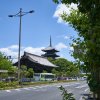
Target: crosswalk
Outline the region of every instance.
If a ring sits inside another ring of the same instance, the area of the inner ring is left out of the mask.
[[[16,89],[6,90],[2,90],[8,93],[16,91],[16,92],[25,91],[37,90],[35,91],[43,89],[47,87],[51,87],[48,85],[44,85],[46,86],[41,86],[29,87],[22,88]]]
[[[61,86],[63,86],[68,92],[69,93],[73,93],[73,94],[76,99],[77,100],[82,100],[82,98],[84,94],[89,92],[89,89],[87,84],[85,83],[87,82],[72,82],[68,83],[64,83],[50,84],[37,86],[33,86],[20,88],[14,89],[4,90],[0,90],[0,100],[7,100],[7,99],[1,99],[4,98],[6,95],[6,97],[11,98],[11,97],[14,98],[19,98],[14,100],[25,100],[26,97],[27,98],[28,96],[32,96],[28,98],[33,98],[33,94],[34,96],[34,97],[38,98],[38,95],[39,93],[41,97],[42,95],[44,99],[44,97],[45,95],[49,95],[49,94],[54,96],[54,98],[56,94],[60,96],[57,97],[60,97],[61,96],[61,92],[58,88]],[[24,96],[22,97],[21,96],[22,94]],[[36,99],[36,100],[40,100],[40,99]],[[11,100],[9,98],[8,100]],[[41,99],[41,100],[45,100],[43,99]],[[21,99],[23,98],[24,98],[25,99]],[[50,100],[49,98],[48,100]]]
[[[81,88],[89,86],[86,84],[84,85],[82,85],[75,88]]]
[[[49,88],[53,88],[51,87],[55,88],[59,88],[62,84],[63,87],[72,87],[72,86],[77,89],[85,88],[84,92],[85,91],[89,91],[88,90],[87,84],[83,84],[83,85],[79,83],[62,83],[64,84],[61,83],[59,84],[45,85],[40,86],[28,87],[15,89],[8,90],[4,90],[0,91],[1,93],[3,91],[4,93],[4,91],[8,93],[14,92],[14,91],[18,92],[25,91],[34,91],[32,90],[36,91],[40,91],[44,89],[45,89],[45,91]]]

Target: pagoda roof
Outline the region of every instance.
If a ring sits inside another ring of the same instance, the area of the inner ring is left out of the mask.
[[[41,55],[45,57],[50,57],[48,56],[53,57],[59,57],[59,55],[53,54],[46,54],[48,53]]]
[[[53,47],[52,46],[51,35],[50,37],[50,42],[49,46],[41,50],[45,52],[51,51],[58,52],[60,51],[57,50]]]
[[[44,49],[41,50],[43,51],[53,51],[60,52],[54,48],[50,46]]]
[[[23,57],[27,58],[31,61],[38,64],[45,66],[54,67],[59,67],[55,65],[50,62],[47,58],[33,54],[26,52],[24,52],[24,56]]]

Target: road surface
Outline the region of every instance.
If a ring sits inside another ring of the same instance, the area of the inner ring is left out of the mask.
[[[73,93],[75,98],[77,99],[75,100],[82,100],[82,94],[88,93],[89,91],[88,85],[87,85],[85,81],[79,81],[77,82],[62,83],[54,84],[37,86],[24,88],[17,89],[7,90],[1,90],[0,93],[0,100],[62,100],[61,92],[58,88],[62,85],[64,88],[68,90],[68,92],[69,92]]]

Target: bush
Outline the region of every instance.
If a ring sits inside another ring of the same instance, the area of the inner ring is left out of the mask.
[[[17,87],[18,86],[18,82],[9,82],[8,86],[11,87]]]
[[[4,82],[0,82],[0,89],[3,88],[5,88],[6,84]]]
[[[66,91],[65,88],[62,86],[58,88],[61,90],[63,98],[63,100],[75,100],[75,98],[74,98],[72,93],[68,93],[67,89]]]
[[[18,82],[14,81],[16,82],[0,82],[0,89],[5,89],[10,88],[14,88],[18,87]]]

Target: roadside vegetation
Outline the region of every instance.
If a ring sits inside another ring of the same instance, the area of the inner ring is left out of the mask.
[[[62,83],[67,82],[73,82],[77,80],[62,80],[60,81],[45,81],[31,82],[23,82],[19,85],[18,81],[8,82],[0,82],[0,90],[14,89],[19,88],[28,87],[32,87],[40,85],[43,85],[50,84],[48,85],[56,83],[60,83],[64,82]]]
[[[79,37],[78,38],[74,38],[72,39],[73,41],[72,47],[74,48],[72,55],[76,60],[76,63],[78,67],[79,65],[81,69],[82,68],[87,72],[85,73],[90,73],[88,79],[88,84],[90,88],[90,89],[93,93],[94,99],[100,100],[100,12],[100,0],[53,0],[54,2],[58,4],[60,3],[65,4],[68,8],[68,5],[73,4],[71,3],[77,4],[77,10],[72,9],[70,10],[70,14],[62,13],[64,14],[60,15],[62,19],[66,22],[72,27],[76,30]]]
[[[62,94],[61,93],[62,97],[62,100],[75,100],[75,98],[74,98],[72,93],[70,93],[62,86],[58,88],[61,90]]]
[[[53,60],[55,59],[49,58],[48,59],[48,60],[57,66],[60,66],[58,67],[53,69],[52,72],[54,74],[60,79],[61,78],[70,79],[73,78],[71,79],[76,79],[80,77],[81,75],[79,67],[77,66],[72,62],[71,62],[64,58],[60,58]]]
[[[19,85],[17,77],[18,77],[18,68],[14,66],[13,65],[11,61],[11,60],[6,57],[1,52],[0,55],[0,72],[1,70],[0,75],[0,90],[7,89],[22,88],[20,87],[31,86],[38,85],[49,84],[63,82],[69,82],[76,81],[76,79],[72,80],[74,79],[71,79],[72,78],[78,77],[79,75],[79,68],[75,67],[72,63],[72,62],[67,61],[66,59],[62,58],[55,60],[50,61],[52,62],[58,66],[59,66],[58,69],[54,69],[53,68],[52,73],[56,75],[54,80],[50,81],[35,81],[33,76],[34,74],[34,70],[31,68],[27,69],[27,66],[23,65],[21,66],[20,70],[20,74],[21,84]],[[47,73],[47,71],[43,70],[43,73]],[[70,79],[68,79],[67,81],[68,76]]]

